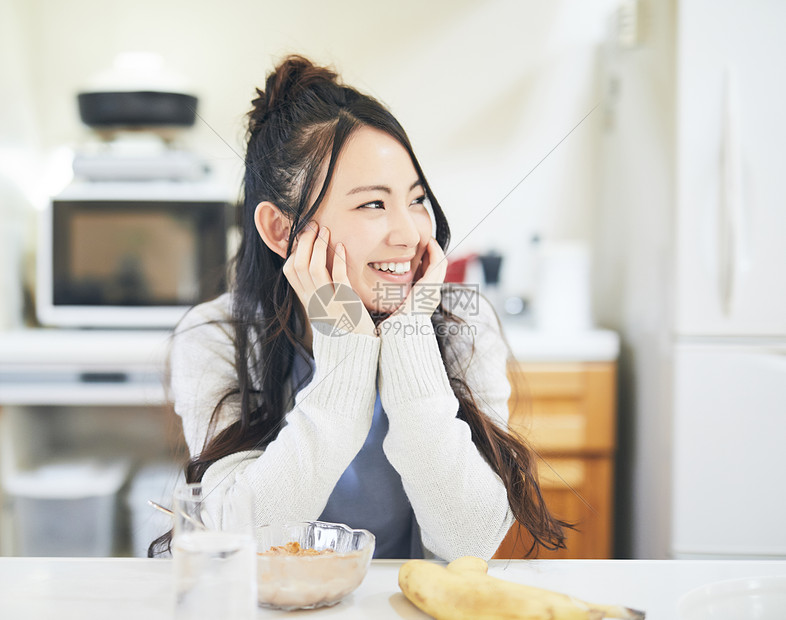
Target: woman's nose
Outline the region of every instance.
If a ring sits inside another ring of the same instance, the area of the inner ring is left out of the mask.
[[[407,210],[395,212],[391,211],[389,222],[390,228],[388,238],[390,244],[395,245],[416,246],[420,240],[420,235],[415,222],[411,214]]]

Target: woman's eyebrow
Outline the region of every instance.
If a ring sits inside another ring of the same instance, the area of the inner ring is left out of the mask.
[[[372,185],[370,186],[359,186],[352,189],[346,195],[350,195],[358,193],[373,191],[381,191],[391,195],[392,191],[389,186],[379,185]],[[419,179],[410,186],[409,191],[411,191],[419,186],[423,186],[423,181]]]

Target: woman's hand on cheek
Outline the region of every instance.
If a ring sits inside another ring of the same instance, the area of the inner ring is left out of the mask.
[[[367,335],[375,335],[374,325],[368,312],[351,286],[347,273],[347,261],[343,244],[338,244],[333,261],[332,276],[327,270],[327,251],[330,241],[330,231],[324,227],[320,230],[316,223],[309,223],[306,229],[297,238],[291,254],[284,263],[283,272],[303,305],[310,321],[330,335],[336,335],[335,328]],[[357,303],[350,303],[352,294],[357,299]]]
[[[416,274],[416,279],[407,297],[394,313],[394,315],[407,314],[423,314],[430,317],[438,306],[441,300],[441,289],[447,272],[447,260],[443,251],[436,239],[432,237],[427,246]],[[417,274],[422,274],[418,279]]]

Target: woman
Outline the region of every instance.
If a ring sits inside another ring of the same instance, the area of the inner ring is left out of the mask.
[[[176,330],[171,358],[173,396],[192,458],[187,468],[187,481],[229,489],[239,481],[252,487],[255,497],[256,523],[322,519],[370,529],[377,537],[376,557],[422,557],[426,552],[448,560],[467,554],[491,558],[516,518],[531,532],[534,542],[552,548],[563,546],[562,523],[551,516],[542,501],[531,450],[506,430],[509,384],[506,377],[506,349],[495,313],[486,301],[444,285],[449,227],[400,125],[379,102],[340,83],[336,74],[299,56],[289,56],[275,69],[254,101],[249,120],[241,241],[230,292],[189,312]]]

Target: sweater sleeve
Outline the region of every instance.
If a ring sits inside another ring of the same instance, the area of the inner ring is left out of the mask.
[[[235,453],[216,461],[205,472],[202,481],[207,488],[228,492],[235,483],[249,485],[255,500],[255,519],[258,524],[316,519],[322,511],[338,479],[363,445],[372,422],[380,342],[378,337],[350,333],[340,336],[324,334],[312,324],[315,372],[311,381],[295,396],[293,409],[286,415],[284,425],[275,440],[269,443],[264,451],[254,450]],[[171,353],[171,388],[176,411],[182,419],[185,436],[192,456],[197,455],[214,436],[239,418],[239,403],[230,398],[221,409],[219,417],[211,427],[210,419],[220,398],[237,385],[233,345],[225,324],[209,322],[212,313],[198,307],[176,332]]]
[[[384,443],[385,454],[400,475],[420,526],[424,547],[448,561],[464,555],[474,555],[488,559],[494,554],[513,523],[504,484],[479,452],[472,440],[469,426],[457,417],[459,403],[452,390],[430,317],[416,314],[389,318],[390,324],[381,326],[380,381],[380,398],[389,419],[389,431]],[[507,352],[493,309],[482,297],[475,311],[467,314],[463,327],[450,323],[437,326],[445,329],[458,327],[465,332],[450,338],[457,345],[448,357],[451,369],[465,379],[482,411],[503,427],[507,421],[507,401],[511,392],[506,373]]]

